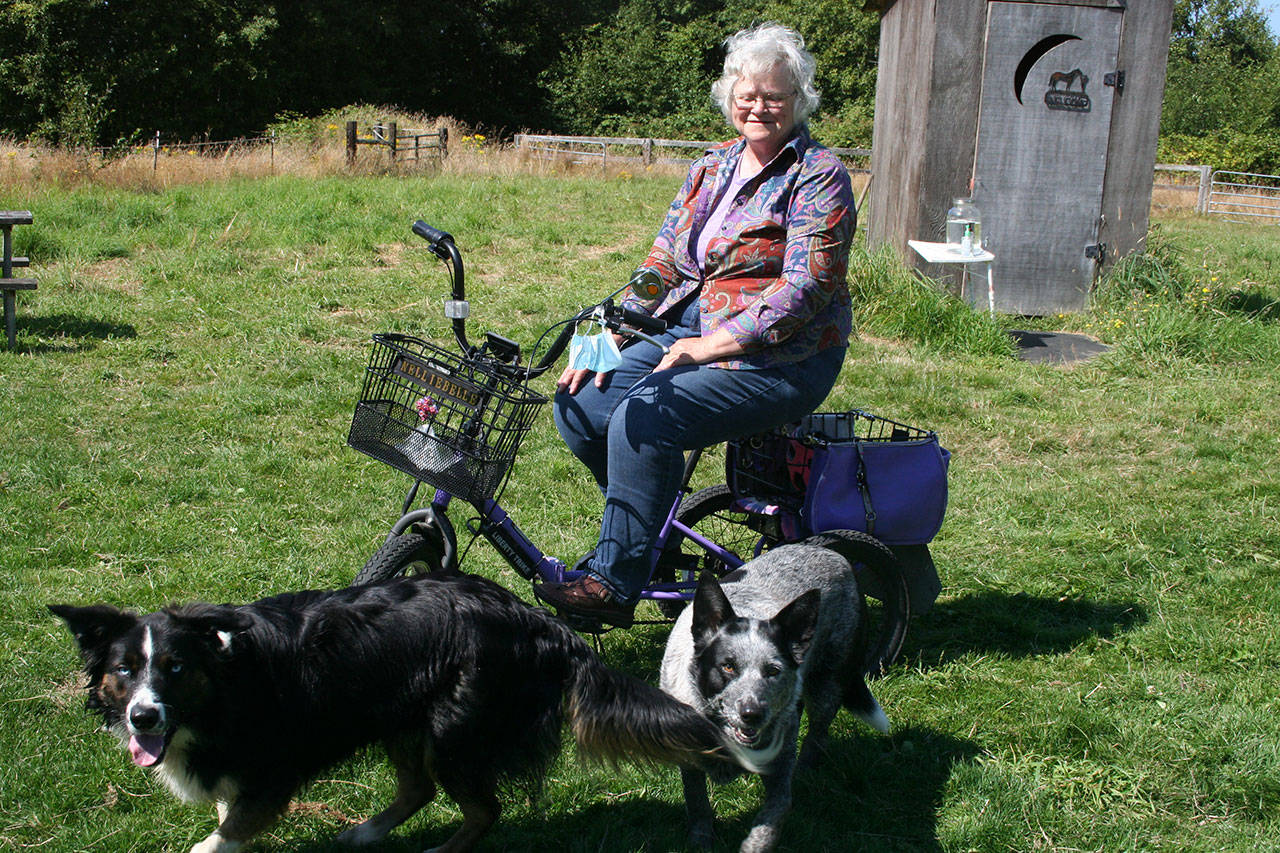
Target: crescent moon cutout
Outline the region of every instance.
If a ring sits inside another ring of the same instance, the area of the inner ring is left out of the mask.
[[[1044,38],[1035,44],[1023,57],[1016,68],[1014,79],[1014,92],[1020,105],[1022,101],[1022,92],[1025,81],[1033,66],[1046,54],[1051,50],[1064,43],[1073,40],[1081,40],[1081,37],[1067,34],[1055,34]]]

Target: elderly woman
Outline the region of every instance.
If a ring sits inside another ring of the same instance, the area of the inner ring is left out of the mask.
[[[581,563],[586,574],[571,583],[537,585],[535,595],[556,608],[623,627],[631,624],[636,601],[651,572],[651,549],[681,480],[684,452],[785,424],[816,410],[836,382],[851,330],[851,306],[845,275],[856,216],[848,174],[837,158],[811,138],[804,122],[818,105],[814,60],[797,31],[767,23],[729,37],[723,75],[712,87],[712,96],[740,137],[712,147],[694,163],[637,275],[655,275],[661,283],[656,299],[627,298],[631,306],[667,320],[669,353],[639,343],[623,350],[623,364],[606,374],[568,368],[558,380],[555,408],[556,424],[568,446],[593,474],[606,498],[598,545]]]

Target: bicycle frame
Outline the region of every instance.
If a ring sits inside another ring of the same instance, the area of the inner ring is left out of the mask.
[[[469,531],[484,537],[512,568],[528,580],[538,579],[549,582],[565,582],[581,576],[584,572],[572,568],[559,559],[544,553],[524,532],[495,497],[471,505],[479,514],[478,524]],[[703,452],[695,449],[687,457],[682,481],[652,550],[651,573],[674,534],[685,538],[728,566],[736,567],[745,562],[739,556],[680,521],[677,517],[684,499],[691,491],[689,483]],[[399,536],[416,524],[428,522],[441,531],[445,547],[445,568],[458,568],[456,533],[446,511],[456,498],[448,491],[437,489],[429,505],[415,510],[410,509],[420,483],[415,483],[405,501],[405,510],[401,518],[393,527],[388,538]],[[660,601],[689,600],[697,583],[696,577],[681,580],[649,582],[641,593],[641,598]]]

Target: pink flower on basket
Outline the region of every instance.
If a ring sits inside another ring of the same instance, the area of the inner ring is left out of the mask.
[[[438,404],[431,397],[421,397],[415,404],[415,408],[420,420],[425,422],[436,415],[439,410]]]

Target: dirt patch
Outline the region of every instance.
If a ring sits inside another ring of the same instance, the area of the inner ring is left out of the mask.
[[[103,287],[132,296],[138,296],[142,289],[142,279],[135,273],[132,261],[127,258],[108,258],[91,263],[77,276],[90,285]]]

